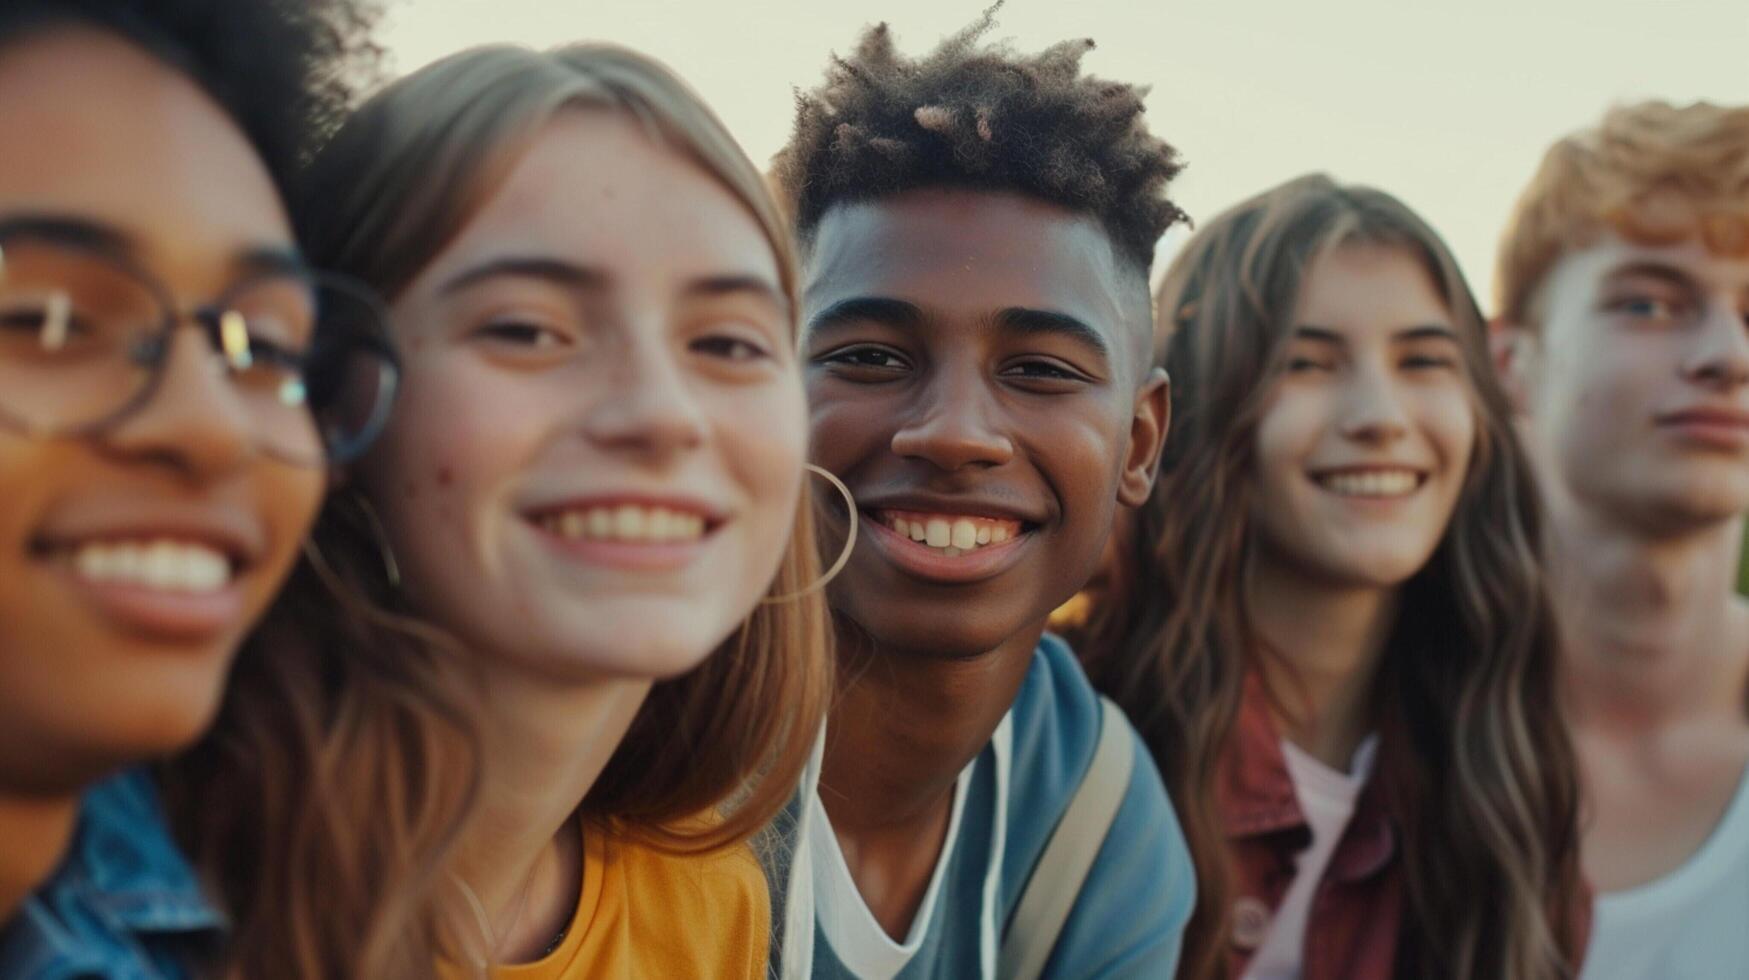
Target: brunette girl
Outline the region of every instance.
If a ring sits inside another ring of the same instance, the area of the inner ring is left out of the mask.
[[[698,97],[658,64],[622,49],[580,46],[543,54],[509,47],[471,50],[412,74],[366,102],[315,161],[303,199],[310,250],[388,295],[407,374],[402,402],[382,442],[353,472],[314,536],[320,555],[387,605],[453,635],[475,670],[483,714],[483,803],[449,867],[468,917],[453,955],[463,967],[499,963],[502,977],[763,977],[770,912],[764,880],[744,840],[783,806],[807,760],[828,691],[827,642],[803,478],[806,422],[795,352],[792,249],[760,176]]]
[[[1390,195],[1309,175],[1248,200],[1204,227],[1172,265],[1157,297],[1163,361],[1173,380],[1173,423],[1160,482],[1119,553],[1121,593],[1105,600],[1079,642],[1095,682],[1122,704],[1148,741],[1182,810],[1199,871],[1201,899],[1180,975],[1260,977],[1563,977],[1575,972],[1585,900],[1576,872],[1576,764],[1556,706],[1554,625],[1539,569],[1536,494],[1487,357],[1483,322],[1451,254],[1432,229]]]
[[[296,250],[282,194],[325,114],[342,106],[345,92],[328,78],[359,41],[352,4],[244,5],[186,0],[153,4],[19,0],[0,17],[0,342],[0,924],[0,976],[178,976],[216,940],[227,909],[213,905],[165,826],[154,781],[133,765],[184,749],[213,721],[239,643],[289,571],[321,496],[326,464],[360,450],[380,424],[393,391],[394,365],[371,327],[378,308],[360,288],[311,270]]]

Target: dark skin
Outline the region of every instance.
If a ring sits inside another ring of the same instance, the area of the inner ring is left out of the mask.
[[[831,591],[841,654],[841,691],[831,719],[820,794],[861,895],[885,930],[896,938],[907,933],[944,842],[955,780],[989,740],[1019,690],[1050,612],[1076,591],[1096,568],[1118,505],[1139,506],[1151,488],[1169,414],[1166,378],[1148,367],[1149,312],[1145,273],[1118,258],[1098,221],[1038,200],[1007,193],[941,189],[917,191],[828,210],[812,237],[803,307],[813,458],[848,484],[866,521],[854,555]],[[1019,528],[1013,540],[985,553],[946,558],[888,529],[898,513],[989,519]]]

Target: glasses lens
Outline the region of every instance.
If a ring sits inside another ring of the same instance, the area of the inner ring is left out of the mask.
[[[330,461],[344,463],[365,451],[386,424],[398,388],[399,368],[387,339],[387,327],[382,307],[366,287],[341,279],[324,280],[319,287],[319,325],[310,351],[305,372],[309,409],[314,418]]]
[[[120,263],[99,253],[63,244],[10,237],[0,240],[0,413],[34,432],[57,433],[100,423],[131,405],[149,386],[165,313],[161,302],[149,286]]]

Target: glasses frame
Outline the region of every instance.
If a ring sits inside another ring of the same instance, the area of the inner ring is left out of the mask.
[[[257,433],[252,439],[259,451],[294,466],[328,466],[344,464],[360,457],[384,430],[398,395],[403,372],[399,354],[387,333],[389,316],[386,305],[371,287],[353,277],[309,267],[247,275],[235,281],[211,301],[187,307],[180,305],[168,285],[137,262],[110,250],[13,229],[0,229],[0,276],[4,273],[5,251],[14,240],[36,241],[56,248],[83,252],[108,264],[146,290],[159,307],[158,325],[139,340],[153,351],[149,358],[136,360],[149,373],[143,386],[119,406],[94,420],[63,426],[34,425],[0,405],[0,421],[34,439],[99,437],[145,407],[161,388],[175,332],[185,326],[199,329],[228,376],[248,367],[227,351],[225,322],[233,301],[264,282],[292,279],[307,283],[312,290],[335,289],[362,303],[375,318],[376,326],[363,332],[349,331],[339,339],[345,351],[365,351],[377,360],[379,394],[359,434],[335,446],[321,425],[316,406],[306,398],[304,406],[323,452],[315,461],[294,458],[267,445]],[[310,354],[324,341],[323,320],[319,312],[307,350],[294,358],[298,373],[309,389]]]

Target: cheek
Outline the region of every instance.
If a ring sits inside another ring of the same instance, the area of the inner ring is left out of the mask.
[[[760,553],[781,551],[786,544],[802,485],[808,447],[808,428],[800,385],[789,383],[739,393],[713,406],[713,416],[721,420],[714,438],[725,456],[725,468],[740,488],[764,536],[773,540],[758,542]]]
[[[1448,390],[1443,388],[1429,393],[1417,410],[1423,431],[1427,433],[1435,451],[1445,469],[1461,480],[1467,471],[1477,437],[1477,408],[1474,400],[1465,389],[1454,385]]]
[[[813,461],[838,475],[843,475],[860,460],[878,457],[880,448],[890,444],[893,432],[891,421],[894,417],[869,407],[858,400],[816,396],[816,389],[809,389],[808,442]]]
[[[478,574],[479,568],[464,569],[476,549],[457,554],[449,550],[457,538],[477,543],[501,501],[499,490],[520,471],[550,430],[551,405],[543,406],[538,387],[462,356],[418,358],[409,368],[408,382],[389,428],[360,469],[371,499],[378,504],[398,557],[405,551],[408,577],[419,580],[426,557],[439,566]]]
[[[1311,392],[1284,387],[1276,391],[1264,404],[1255,435],[1256,466],[1262,497],[1280,496],[1296,482],[1326,427],[1327,406],[1324,399]]]

